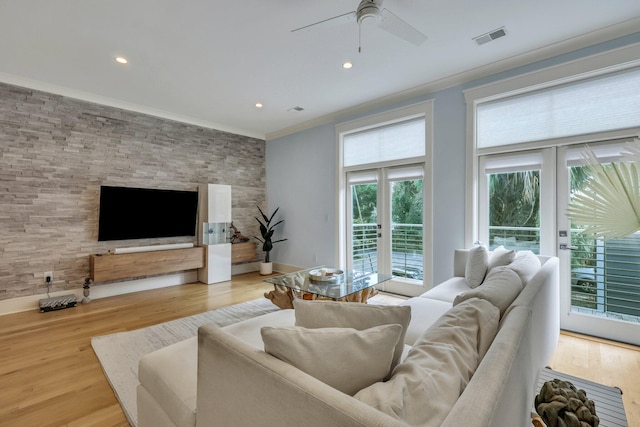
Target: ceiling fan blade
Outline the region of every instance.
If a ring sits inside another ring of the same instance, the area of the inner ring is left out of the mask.
[[[398,37],[415,45],[420,45],[427,40],[426,36],[415,28],[391,12],[387,9],[383,9],[381,12],[381,19],[378,26],[384,30]]]
[[[311,24],[298,28],[291,30],[291,32],[294,32],[308,29],[312,27],[331,27],[347,23],[356,22],[356,12],[352,11],[341,15]]]

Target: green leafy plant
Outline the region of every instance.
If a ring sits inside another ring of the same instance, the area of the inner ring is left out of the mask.
[[[569,207],[569,214],[573,223],[586,227],[582,232],[605,240],[625,237],[640,230],[640,161],[621,161],[608,164],[600,164],[594,153],[587,146],[585,157],[588,163],[590,177],[582,190],[574,195]],[[635,146],[631,145],[626,155],[633,160],[640,151],[640,140],[635,139]]]
[[[254,238],[262,243],[262,249],[265,253],[265,261],[266,263],[270,262],[270,252],[273,248],[273,244],[288,240],[286,239],[281,239],[273,241],[272,239],[274,232],[274,228],[285,220],[281,220],[273,224],[271,224],[272,221],[279,209],[278,207],[269,218],[258,206],[258,209],[261,215],[262,219],[255,217],[260,225],[260,230],[262,238],[254,236]]]

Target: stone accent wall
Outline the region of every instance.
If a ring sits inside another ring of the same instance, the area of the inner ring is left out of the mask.
[[[184,190],[197,190],[198,183],[232,184],[233,223],[248,237],[258,234],[255,218],[256,205],[264,206],[266,194],[265,159],[265,141],[257,139],[77,100],[65,97],[0,83],[0,300],[46,293],[43,272],[53,271],[54,284],[50,290],[79,289],[89,273],[89,254],[103,253],[116,247],[138,246],[162,243],[196,242],[195,238],[171,238],[108,242],[97,242],[98,209],[100,185],[107,185]]]

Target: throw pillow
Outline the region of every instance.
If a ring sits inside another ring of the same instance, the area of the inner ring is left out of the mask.
[[[290,364],[336,389],[351,395],[366,387],[383,379],[389,374],[395,348],[403,329],[399,324],[378,326],[360,331],[352,328],[324,328],[310,329],[299,327],[262,327],[261,332],[266,352]]]
[[[470,249],[468,254],[465,271],[465,277],[468,287],[474,288],[481,285],[487,272],[489,259],[489,255],[487,247],[483,244],[477,244],[472,248]]]
[[[307,328],[326,328],[330,327],[351,328],[362,330],[377,326],[389,324],[398,324],[402,326],[401,336],[396,346],[392,363],[392,369],[399,363],[404,347],[405,336],[411,317],[411,308],[407,306],[383,306],[361,303],[350,303],[331,301],[312,301],[297,299],[294,301],[295,315],[295,325]]]
[[[464,302],[454,307],[438,319],[416,342],[404,361],[393,370],[391,378],[387,381],[373,384],[357,393],[355,398],[381,411],[410,425],[418,425],[426,427],[440,426],[462,393],[497,333],[499,317],[498,309],[488,302],[475,298]]]
[[[489,258],[488,269],[489,271],[493,268],[501,266],[505,266],[511,263],[515,258],[516,254],[514,250],[508,250],[502,245],[501,245],[492,251]]]
[[[478,298],[486,300],[499,309],[501,317],[522,290],[522,283],[520,277],[512,270],[509,267],[503,266],[490,270],[481,286],[456,296],[453,303],[454,306],[472,298]]]
[[[541,263],[538,257],[530,250],[525,251],[518,251],[513,262],[512,262],[507,266],[520,276],[523,288],[541,267]]]

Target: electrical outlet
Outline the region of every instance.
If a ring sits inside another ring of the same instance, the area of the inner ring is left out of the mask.
[[[53,282],[53,272],[49,271],[50,272],[45,272],[43,273],[44,281],[45,284],[52,284]]]

